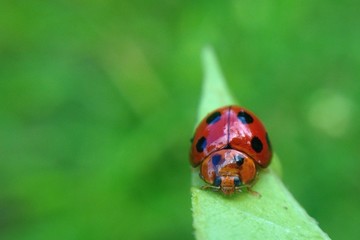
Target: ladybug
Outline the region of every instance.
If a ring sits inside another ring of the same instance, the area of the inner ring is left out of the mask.
[[[272,150],[268,134],[264,126],[258,118],[251,112],[245,108],[232,105],[219,108],[208,114],[200,123],[196,129],[192,142],[190,153],[190,160],[193,167],[200,166],[200,177],[208,184],[202,188],[210,188],[217,191],[221,190],[226,195],[230,195],[245,188],[252,193],[250,188],[260,168],[266,168],[270,163],[272,155]]]

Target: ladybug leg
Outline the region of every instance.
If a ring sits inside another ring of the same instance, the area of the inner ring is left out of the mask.
[[[251,189],[252,185],[243,185],[236,188],[236,190],[240,192],[243,192],[244,189],[246,189],[246,193],[247,192],[254,196],[255,197],[260,198],[261,196],[261,194]]]
[[[203,190],[209,190],[209,189],[213,191],[219,191],[220,189],[220,187],[209,185],[205,185],[200,188]]]
[[[250,186],[247,186],[246,188],[249,193],[255,197],[260,198],[261,196],[261,194],[260,193],[253,190],[252,190]]]

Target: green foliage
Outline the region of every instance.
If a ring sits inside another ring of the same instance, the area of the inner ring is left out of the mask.
[[[192,194],[192,205],[195,233],[197,240],[220,239],[330,239],[327,235],[321,231],[317,224],[304,210],[296,201],[284,186],[271,168],[260,172],[257,183],[253,189],[261,194],[259,198],[247,193],[241,193],[227,198],[220,193],[216,193],[199,189],[199,180],[198,173],[194,171],[192,177],[193,187],[191,188]],[[214,55],[210,48],[204,50],[203,58],[205,71],[205,75],[199,110],[199,121],[209,112],[218,107],[235,103],[226,87],[226,84],[222,76]],[[275,162],[279,163],[275,154]]]
[[[190,194],[190,169],[188,154],[201,87],[202,76],[200,54],[202,47],[210,42],[216,50],[231,91],[241,104],[257,113],[266,125],[275,150],[282,160],[282,178],[286,186],[311,216],[318,220],[322,229],[335,239],[358,240],[360,235],[360,160],[359,144],[360,132],[358,104],[360,100],[360,60],[359,1],[348,0],[340,1],[311,0],[295,1],[283,0],[274,2],[259,0],[223,1],[113,0],[81,1],[1,0],[0,5],[0,240],[113,239],[193,239]]]

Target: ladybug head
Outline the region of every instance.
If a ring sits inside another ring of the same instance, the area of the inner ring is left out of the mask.
[[[201,175],[204,180],[209,183],[212,184],[211,188],[222,191],[226,195],[231,195],[236,191],[240,191],[244,188],[248,186],[254,179],[257,171],[256,166],[254,161],[251,157],[246,154],[236,150],[232,149],[222,149],[211,154],[202,164],[201,171]]]
[[[238,176],[218,176],[215,178],[214,185],[214,186],[219,187],[222,192],[226,195],[230,195],[234,193],[237,189],[237,188],[241,186],[241,182]]]

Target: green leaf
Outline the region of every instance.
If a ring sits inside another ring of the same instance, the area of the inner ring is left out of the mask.
[[[270,167],[261,171],[255,184],[253,189],[261,194],[261,198],[247,193],[239,193],[229,197],[223,195],[219,192],[214,192],[200,189],[200,186],[206,184],[198,177],[198,169],[193,169],[191,190],[192,198],[193,223],[195,230],[195,235],[197,240],[220,239],[262,239],[330,239],[327,234],[322,231],[315,220],[311,218],[293,197],[283,184],[279,178],[281,170],[280,162],[275,154]],[[230,104],[236,104],[227,87],[218,65],[214,54],[211,48],[208,47],[203,50],[203,58],[205,74],[198,116],[198,122],[209,112],[219,107]]]

